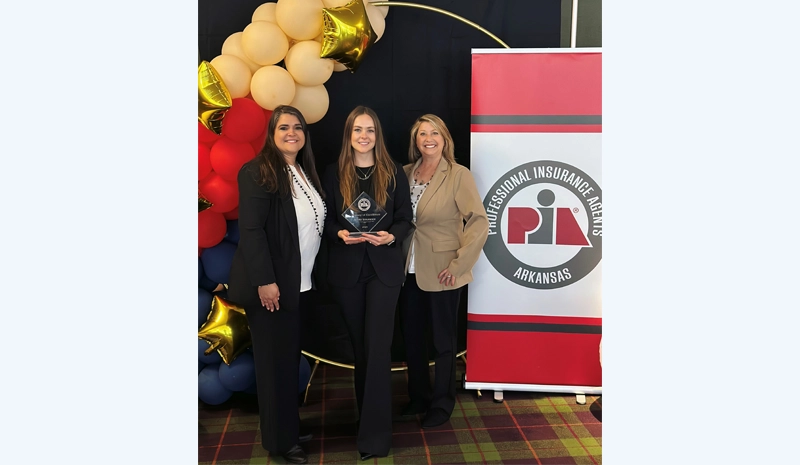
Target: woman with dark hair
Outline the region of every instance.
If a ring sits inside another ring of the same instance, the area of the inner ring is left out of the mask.
[[[298,110],[290,106],[278,106],[273,112],[269,121],[265,145],[255,158],[244,165],[238,174],[240,239],[232,263],[229,281],[228,297],[245,308],[252,339],[260,420],[262,446],[272,454],[281,455],[288,463],[307,463],[307,456],[298,443],[312,439],[310,434],[301,435],[298,410],[301,316],[311,306],[312,272],[323,232],[326,211],[312,153],[306,121]]]
[[[487,215],[471,172],[455,161],[453,140],[445,123],[437,115],[427,114],[418,118],[411,129],[409,147],[409,164],[403,167],[409,180],[415,229],[403,244],[407,259],[406,269],[408,273],[400,300],[400,317],[407,357],[409,402],[402,412],[405,416],[427,412],[421,423],[423,428],[436,427],[448,421],[454,408],[456,393],[456,364],[457,326],[460,295],[463,287],[473,280],[472,270],[487,239],[489,226]],[[431,331],[434,345],[435,379],[431,390],[428,359],[426,330]]]
[[[400,165],[392,160],[386,148],[378,116],[372,109],[359,105],[347,117],[338,163],[329,166],[323,178],[323,185],[330,211],[325,223],[325,232],[330,244],[328,278],[334,298],[340,306],[353,348],[355,360],[355,386],[359,418],[357,444],[362,460],[377,456],[387,456],[391,447],[392,428],[391,395],[391,348],[397,299],[404,279],[404,257],[399,245],[411,229],[411,209],[407,178]],[[368,229],[369,233],[361,234],[343,215],[353,203],[367,211],[376,204],[386,212],[385,216]]]

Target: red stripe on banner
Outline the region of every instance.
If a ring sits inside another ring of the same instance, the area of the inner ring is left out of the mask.
[[[581,53],[486,54],[472,54],[472,115],[602,115],[602,76],[601,53]],[[527,130],[506,132],[544,132]]]
[[[467,350],[466,378],[468,382],[481,383],[495,383],[588,386],[602,386],[602,373],[599,358],[599,344],[602,336],[598,334],[588,334],[467,330],[467,347],[480,347],[480,350]]]
[[[482,322],[521,323],[538,323],[568,325],[583,325],[602,326],[602,318],[592,317],[576,317],[554,316],[532,315],[506,315],[480,314],[468,313],[467,317],[467,321]]]
[[[602,133],[602,125],[551,125],[529,124],[471,124],[471,132],[506,133],[598,133]]]

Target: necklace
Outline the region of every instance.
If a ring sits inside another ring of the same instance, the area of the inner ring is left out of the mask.
[[[357,176],[360,180],[365,181],[370,178],[373,173],[374,173],[376,165],[372,165],[372,166],[367,168],[363,172],[361,167],[355,167]]]
[[[309,192],[305,188],[302,183],[293,172],[295,171],[290,169],[294,182],[298,185],[307,198],[309,203],[313,210],[315,218],[315,228],[317,232],[319,237],[322,237],[322,227],[316,207]],[[327,208],[325,203],[323,201],[323,210],[324,208],[323,221],[327,213]],[[318,192],[316,190],[313,186],[313,184],[309,183],[310,188],[319,196]],[[307,180],[308,176],[302,168],[303,167],[298,168],[303,171],[303,174]]]

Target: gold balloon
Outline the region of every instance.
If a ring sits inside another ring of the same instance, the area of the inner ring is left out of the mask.
[[[343,6],[323,9],[323,40],[320,58],[331,58],[345,66],[353,73],[358,68],[366,52],[375,41],[377,36],[370,23],[363,0],[355,0]]]
[[[198,70],[198,90],[199,94],[198,105],[198,117],[200,122],[207,128],[218,135],[222,133],[222,121],[227,111],[232,106],[232,100],[229,92],[223,81],[218,73],[210,63],[206,61],[202,61]]]
[[[206,322],[199,328],[198,337],[208,342],[211,346],[204,352],[207,356],[215,350],[219,353],[224,363],[228,365],[251,344],[251,336],[244,309],[216,295],[212,299],[212,306]]]
[[[206,199],[201,196],[198,196],[198,198],[199,208],[198,213],[203,211],[213,206],[213,204]]]

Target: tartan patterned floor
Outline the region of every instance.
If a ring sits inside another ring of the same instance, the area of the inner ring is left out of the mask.
[[[421,417],[395,417],[392,448],[388,457],[360,462],[356,446],[356,410],[351,370],[320,363],[313,379],[306,406],[300,408],[302,422],[310,427],[315,438],[302,445],[311,464],[427,464],[440,463],[461,464],[472,463],[495,464],[602,464],[601,397],[586,395],[586,405],[577,405],[575,395],[549,395],[527,392],[504,392],[504,403],[494,403],[491,390],[478,397],[476,391],[459,389],[456,406],[449,422],[437,428],[424,430],[420,426]],[[282,457],[272,457],[261,447],[255,396],[237,393],[228,402],[218,406],[208,406],[199,401],[199,464],[222,465],[245,464],[285,464]],[[406,371],[394,371],[393,376],[393,411],[398,413],[406,401]],[[461,379],[465,365],[459,360],[457,379]]]

